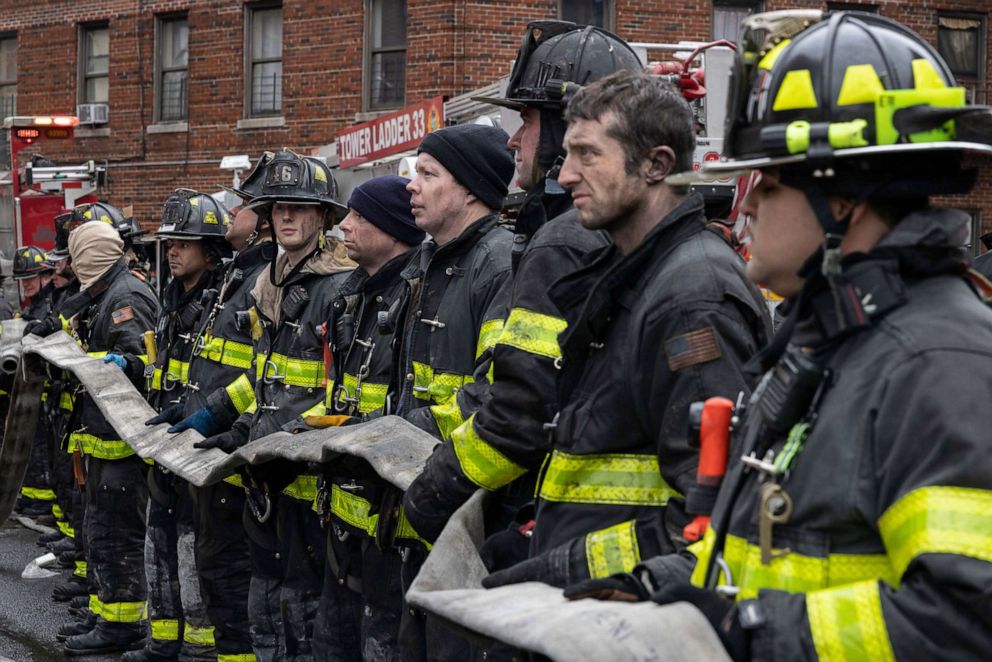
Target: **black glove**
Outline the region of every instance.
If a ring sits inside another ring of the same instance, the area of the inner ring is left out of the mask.
[[[481,558],[487,569],[491,572],[510,568],[528,560],[530,543],[530,538],[522,532],[520,524],[513,522],[506,530],[498,532],[488,537],[484,542],[479,551]]]
[[[662,605],[678,602],[687,602],[694,605],[708,620],[718,635],[724,647],[735,662],[746,662],[751,659],[750,650],[751,633],[740,625],[737,606],[732,600],[722,597],[714,591],[700,588],[687,584],[671,584],[663,587],[651,596],[651,600]]]
[[[632,602],[647,601],[650,597],[650,590],[634,573],[619,573],[606,578],[590,579],[566,586],[563,594],[568,600],[595,599],[605,601]]]
[[[450,444],[437,444],[422,471],[411,483],[404,494],[403,506],[407,519],[420,536],[432,544],[436,541],[453,513],[480,488],[472,482],[459,470],[452,467],[458,467],[458,461]]]
[[[507,569],[496,572],[483,579],[482,583],[485,588],[489,588],[531,581],[536,581],[562,588],[568,585],[589,577],[584,549],[583,538],[579,540],[559,546]]]
[[[157,415],[149,419],[145,423],[146,426],[152,426],[164,423],[173,424],[183,419],[184,404],[178,403],[169,406],[163,410]]]
[[[32,321],[26,326],[24,335],[33,334],[40,337],[46,337],[61,329],[61,324],[59,320],[47,316],[46,318]]]
[[[227,453],[231,453],[247,443],[249,434],[246,426],[240,423],[235,423],[230,430],[215,435],[193,444],[193,448],[204,449],[217,448]]]

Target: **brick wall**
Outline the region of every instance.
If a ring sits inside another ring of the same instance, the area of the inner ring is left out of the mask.
[[[73,112],[76,104],[78,23],[106,21],[110,28],[110,135],[76,139],[73,143],[43,142],[32,149],[58,161],[107,160],[110,166],[109,200],[120,206],[131,204],[144,224],[154,228],[164,199],[177,185],[210,190],[230,181],[230,173],[217,168],[222,155],[246,153],[254,157],[263,149],[291,148],[302,151],[327,144],[362,111],[364,0],[286,0],[283,4],[283,127],[237,129],[238,120],[244,118],[244,2],[240,0],[130,0],[19,2],[0,0],[0,32],[18,33],[18,114]],[[408,0],[406,97],[409,104],[438,94],[451,96],[486,85],[507,74],[527,21],[556,15],[556,0]],[[153,123],[155,15],[186,11],[189,23],[189,130],[172,133],[148,133],[147,127]],[[712,0],[682,0],[674,12],[672,3],[655,0],[616,0],[616,32],[632,41],[666,42],[708,39],[712,17]],[[988,0],[942,0],[938,8],[931,0],[882,0],[871,3],[883,14],[901,21],[935,41],[938,10],[989,13]],[[975,195],[945,201],[961,208],[981,209],[986,230],[992,230],[992,172],[984,168]],[[765,9],[825,5],[813,0],[766,0]],[[988,48],[987,72],[992,73],[992,48]]]

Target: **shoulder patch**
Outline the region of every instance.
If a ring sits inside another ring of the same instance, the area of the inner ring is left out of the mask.
[[[121,324],[127,321],[134,319],[133,310],[131,306],[125,306],[125,307],[112,311],[112,320],[115,325]]]
[[[668,357],[668,367],[673,372],[688,367],[712,361],[721,357],[721,350],[713,327],[708,326],[668,339],[665,343],[665,350]]]

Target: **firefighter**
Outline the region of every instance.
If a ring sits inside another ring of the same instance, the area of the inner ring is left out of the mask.
[[[347,209],[336,201],[336,186],[327,165],[315,158],[280,150],[265,168],[261,194],[251,202],[260,219],[270,220],[270,231],[283,251],[259,276],[251,292],[253,305],[244,319],[252,335],[256,372],[254,409],[244,414],[227,430],[196,444],[201,448],[218,448],[230,452],[246,442],[275,432],[301,415],[323,414],[329,365],[325,366],[323,328],[337,291],[350,272],[351,264],[324,232]],[[248,605],[253,648],[259,660],[309,659],[313,625],[323,579],[324,537],[311,506],[316,495],[316,474],[299,474],[300,468],[287,463],[277,462],[252,468],[244,523],[249,540],[252,570]]]
[[[395,413],[443,440],[470,415],[478,403],[456,397],[468,382],[487,383],[492,347],[501,330],[507,310],[511,273],[512,235],[498,223],[497,213],[503,205],[513,171],[513,160],[506,146],[508,136],[501,130],[480,125],[456,125],[429,134],[418,148],[415,176],[408,185],[416,225],[430,235],[401,277],[408,284],[394,314],[386,319],[401,340],[395,355],[394,395]],[[415,576],[428,551],[425,540],[411,527],[398,503],[403,495],[387,489],[377,507],[381,544],[385,547],[392,536],[405,557],[403,573],[408,580]],[[409,625],[404,646],[418,658],[447,642],[425,640],[420,614],[414,616],[397,603],[379,610],[384,623],[397,622],[401,611]]]
[[[970,221],[965,213],[928,206],[928,196],[968,192],[976,174],[962,165],[965,151],[992,153],[989,109],[971,106],[935,49],[903,25],[871,14],[839,12],[795,34],[745,28],[740,65],[742,94],[730,107],[729,159],[713,172],[754,168],[762,177],[742,208],[752,218],[749,275],[788,299],[790,314],[756,365],[763,376],[745,410],[731,469],[719,494],[705,538],[686,555],[649,559],[634,574],[570,588],[573,597],[615,595],[694,603],[711,622],[733,659],[982,659],[992,643],[988,590],[992,576],[992,447],[988,436],[992,390],[992,318],[963,251]]]
[[[226,232],[226,240],[237,252],[233,260],[226,263],[215,290],[208,291],[206,321],[198,330],[190,360],[182,413],[185,417],[167,430],[175,434],[192,427],[206,437],[226,429],[254,403],[251,326],[239,323],[239,317],[250,305],[249,293],[258,276],[275,254],[267,222],[259,223],[256,213],[245,206],[260,192],[266,163],[272,158],[272,152],[265,152],[239,187],[232,190],[242,202],[230,210],[233,219]],[[214,627],[214,638],[219,662],[236,662],[251,658],[252,651],[248,619],[248,596],[251,571],[248,546],[242,523],[245,495],[240,477],[236,473],[222,481],[202,488],[190,487],[194,503],[194,514],[197,572],[209,619]]]
[[[16,250],[13,262],[13,278],[19,285],[21,300],[21,311],[18,316],[30,320],[40,319],[46,316],[50,308],[50,301],[41,292],[51,279],[52,269],[45,261],[47,256],[44,250],[36,246],[23,246]]]
[[[42,523],[48,523],[56,497],[51,473],[52,441],[49,429],[44,425],[37,425],[27,470],[24,477],[15,510],[24,516],[41,519]],[[30,321],[42,319],[49,315],[52,307],[51,292],[52,267],[47,261],[47,254],[35,245],[17,248],[13,263],[13,278],[21,286],[22,308],[18,316]]]
[[[73,446],[67,443],[73,420],[75,390],[68,375],[63,373],[46,387],[45,414],[45,428],[53,432],[53,472],[57,502],[53,507],[58,531],[67,539],[49,546],[54,553],[62,552],[61,560],[71,560],[74,569],[70,579],[53,590],[53,599],[61,602],[80,598],[90,593],[86,576],[87,568],[83,530],[85,499],[73,471]],[[68,321],[89,304],[88,296],[80,295],[80,284],[72,268],[68,245],[69,233],[81,224],[92,220],[111,224],[121,234],[120,225],[126,219],[120,210],[105,202],[82,204],[54,218],[55,248],[49,252],[47,261],[53,269],[52,286],[52,306],[48,316],[29,323],[28,332],[45,338],[58,330],[69,332],[78,342],[78,335]],[[71,634],[80,634],[93,628],[94,619],[90,618],[84,623],[63,628],[58,634],[62,641]]]
[[[4,283],[7,276],[0,268],[0,320],[15,318],[15,312],[13,304],[8,300],[7,293],[7,289]]]
[[[393,333],[378,322],[401,298],[407,283],[399,275],[408,266],[426,234],[415,225],[406,178],[388,175],[370,180],[355,188],[348,202],[349,212],[340,225],[348,255],[359,265],[340,289],[327,325],[336,374],[327,411],[337,425],[342,417],[358,422],[388,413],[387,396],[393,362]],[[317,498],[317,511],[325,516],[327,563],[314,640],[314,659],[332,661],[381,659],[376,650],[396,651],[397,621],[382,619],[381,609],[391,616],[402,602],[399,583],[399,556],[390,549],[382,549],[375,535],[373,516],[386,486],[367,466],[357,468],[346,462],[327,464]]]
[[[88,394],[83,393],[77,400],[79,427],[70,432],[69,443],[86,453],[86,512],[84,527],[87,539],[88,569],[94,591],[90,596],[90,609],[97,617],[95,627],[87,633],[69,637],[64,645],[66,655],[86,655],[124,650],[141,645],[145,631],[145,582],[143,566],[144,529],[143,515],[147,502],[146,465],[113,430]],[[104,222],[83,223],[69,235],[69,249],[73,267],[87,302],[74,319],[85,350],[93,357],[110,353],[135,355],[143,353],[143,334],[153,328],[157,314],[157,303],[149,289],[129,273],[123,259],[123,242],[115,229]]]
[[[55,553],[71,551],[73,556],[73,572],[67,581],[54,587],[52,595],[54,600],[62,602],[90,594],[86,579],[86,566],[82,530],[83,495],[76,487],[72,467],[72,455],[67,448],[68,427],[73,409],[74,395],[67,374],[55,372],[50,383],[46,388],[45,423],[52,436],[52,472],[56,501],[52,508],[60,541],[53,541],[48,548]],[[32,323],[28,329],[38,335],[48,335],[55,327],[62,328],[63,311],[67,302],[79,294],[79,283],[71,267],[67,247],[59,251],[58,243],[55,250],[49,252],[49,260],[54,270],[52,282],[54,287],[50,317]]]
[[[168,242],[166,253],[172,279],[162,294],[162,310],[155,331],[155,359],[143,370],[149,385],[148,401],[160,414],[148,421],[149,425],[176,421],[181,417],[189,364],[197,331],[205,315],[204,292],[214,288],[218,268],[230,248],[223,236],[231,221],[227,210],[213,198],[188,189],[177,189],[165,202],[160,226],[155,237]],[[187,483],[159,465],[153,464],[148,476],[149,496],[146,521],[145,572],[148,588],[148,611],[150,635],[143,650],[125,653],[122,659],[127,662],[177,660],[181,652],[184,659],[210,659],[215,656],[213,630],[207,617],[198,582],[194,554],[193,510]],[[109,355],[105,360],[114,360],[116,356]],[[123,357],[129,363],[134,357]]]
[[[556,361],[560,356],[557,337],[566,323],[548,297],[551,284],[579,266],[582,256],[608,243],[604,233],[584,229],[571,209],[571,197],[557,180],[564,154],[564,97],[557,88],[539,83],[542,70],[556,70],[561,83],[587,84],[617,70],[641,68],[636,54],[621,38],[591,26],[579,28],[568,22],[542,21],[528,25],[505,98],[484,100],[519,111],[522,124],[507,143],[516,153],[519,186],[528,192],[515,223],[513,284],[508,318],[493,351],[493,384],[490,397],[467,421],[452,432],[452,444],[439,446],[420,476],[409,487],[404,498],[405,513],[416,530],[432,543],[452,513],[479,487],[493,492],[516,480],[503,494],[503,509],[510,515],[533,498],[533,473],[549,451],[544,425],[550,422],[555,410]],[[484,553],[492,571],[505,563],[526,558],[528,539],[514,525],[490,541]],[[525,510],[522,519],[531,519]]]
[[[748,387],[741,367],[770,336],[771,325],[759,291],[745,279],[744,264],[722,235],[706,229],[702,197],[665,183],[668,175],[691,170],[694,139],[690,107],[675,89],[645,73],[620,71],[579,90],[567,106],[566,158],[558,180],[570,191],[583,227],[606,230],[613,244],[588,256],[581,268],[556,283],[549,294],[568,323],[561,337],[560,409],[552,425],[553,449],[541,472],[530,559],[483,580],[487,587],[529,580],[560,586],[587,577],[601,577],[632,568],[639,556],[674,551],[683,541],[669,533],[687,524],[683,498],[695,475],[697,454],[687,439],[688,404],[712,393],[734,398]]]

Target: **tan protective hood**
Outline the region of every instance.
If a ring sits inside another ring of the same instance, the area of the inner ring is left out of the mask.
[[[69,234],[68,245],[73,270],[80,282],[82,292],[86,290],[97,281],[109,269],[123,256],[123,242],[116,229],[108,223],[100,222],[86,222]]]

